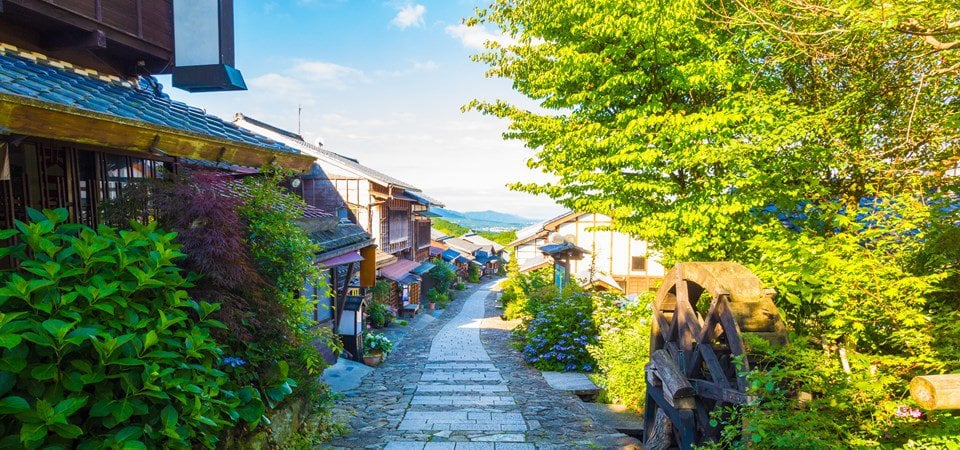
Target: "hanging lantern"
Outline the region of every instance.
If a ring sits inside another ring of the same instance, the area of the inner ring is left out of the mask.
[[[247,89],[240,71],[234,68],[234,39],[233,0],[174,0],[174,31],[175,65],[172,74],[172,84],[176,87],[192,92],[226,91]]]

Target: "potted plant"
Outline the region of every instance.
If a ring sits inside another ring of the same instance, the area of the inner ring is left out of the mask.
[[[365,334],[363,343],[364,349],[364,355],[363,357],[364,363],[370,366],[375,366],[379,364],[384,356],[392,351],[393,343],[387,337],[380,333],[372,332]]]
[[[428,291],[427,295],[429,303],[429,309],[434,311],[437,303],[442,303],[444,295],[436,288],[432,288]]]

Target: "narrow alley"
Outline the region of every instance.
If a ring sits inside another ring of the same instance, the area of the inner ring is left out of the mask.
[[[473,288],[472,292],[452,304],[439,319],[405,337],[391,357],[363,381],[359,388],[345,394],[338,407],[342,413],[350,414],[348,434],[329,443],[334,448],[436,449],[537,449],[560,448],[622,448],[638,443],[632,438],[594,422],[577,397],[572,394],[551,389],[538,371],[524,365],[518,352],[510,345],[510,331],[515,324],[501,320],[496,305],[495,280]]]

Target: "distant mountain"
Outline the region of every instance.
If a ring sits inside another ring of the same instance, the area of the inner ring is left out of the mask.
[[[504,213],[490,210],[485,211],[463,212],[440,208],[432,208],[431,211],[437,213],[442,218],[455,224],[475,230],[495,231],[516,230],[530,225],[537,222],[537,220],[522,217],[517,215]]]

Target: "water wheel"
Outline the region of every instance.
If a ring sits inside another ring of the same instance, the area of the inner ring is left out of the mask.
[[[774,291],[763,288],[761,282],[751,271],[739,264],[731,262],[690,262],[678,264],[668,272],[654,302],[650,361],[645,368],[647,391],[644,418],[645,424],[644,449],[678,448],[688,449],[697,444],[717,439],[721,430],[710,425],[710,413],[726,404],[746,404],[752,400],[747,394],[746,380],[741,374],[750,368],[748,351],[743,339],[744,334],[756,335],[778,345],[787,343],[787,330],[773,301]]]

